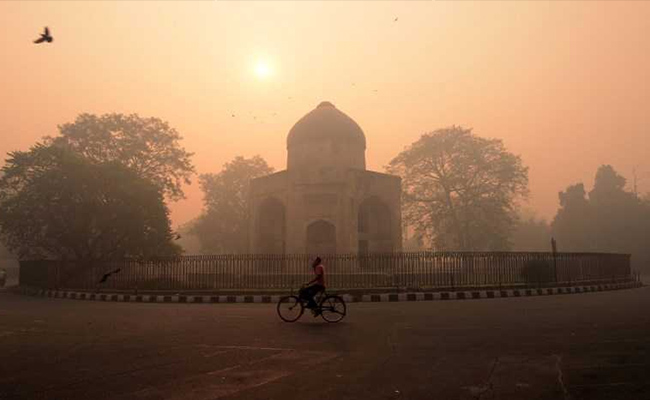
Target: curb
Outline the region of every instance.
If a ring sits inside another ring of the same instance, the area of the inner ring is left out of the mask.
[[[465,300],[543,296],[565,294],[574,294],[615,290],[637,288],[643,286],[641,282],[627,282],[625,283],[530,289],[484,290],[436,292],[422,292],[360,295],[340,294],[346,302],[404,302],[450,300]],[[20,287],[16,292],[20,294],[38,297],[95,301],[122,302],[157,303],[277,303],[282,296],[276,295],[221,295],[217,296],[201,295],[144,295],[105,293],[95,293],[72,291],[62,291],[27,288]]]

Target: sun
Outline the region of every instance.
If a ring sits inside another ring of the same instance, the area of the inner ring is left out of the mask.
[[[270,77],[272,75],[273,71],[269,63],[263,60],[258,60],[260,61],[257,61],[254,67],[254,72],[255,76],[259,79],[266,79]]]

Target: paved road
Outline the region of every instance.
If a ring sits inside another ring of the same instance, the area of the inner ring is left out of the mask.
[[[297,324],[281,323],[273,306],[261,304],[222,304],[210,305],[109,303],[27,297],[0,292],[0,399],[340,399],[614,399],[637,400],[650,399],[650,288],[619,291],[529,298],[405,303],[350,303],[346,321],[335,326],[306,316]]]

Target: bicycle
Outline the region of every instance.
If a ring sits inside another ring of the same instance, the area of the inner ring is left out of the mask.
[[[342,297],[335,295],[328,295],[324,290],[318,299],[316,311],[327,323],[336,323],[341,321],[346,315],[346,304]],[[299,296],[294,295],[293,290],[291,295],[280,298],[277,305],[277,311],[280,318],[286,322],[295,322],[302,316],[309,300],[299,298]]]

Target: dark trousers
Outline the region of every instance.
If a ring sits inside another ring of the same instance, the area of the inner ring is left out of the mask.
[[[324,286],[317,284],[315,284],[301,289],[299,293],[300,298],[308,301],[307,308],[316,308],[317,305],[313,298],[320,292],[325,290]]]

